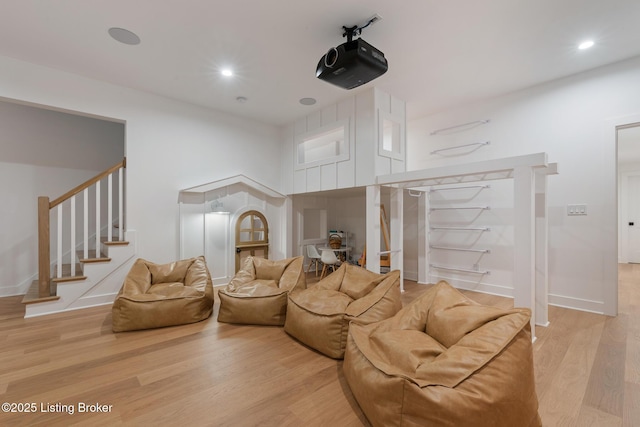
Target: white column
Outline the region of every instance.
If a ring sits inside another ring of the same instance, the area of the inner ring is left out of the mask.
[[[403,226],[404,192],[402,188],[394,188],[391,190],[390,201],[391,205],[390,210],[390,248],[391,252],[390,256],[391,264],[391,270],[400,270],[400,286],[401,292],[404,292],[404,280],[403,267],[404,255],[403,244],[404,240],[403,233]]]
[[[294,215],[292,199],[288,197],[284,201],[285,216],[284,220],[284,224],[282,224],[283,232],[282,234],[284,242],[284,253],[286,258],[296,256],[302,255],[306,255],[306,254],[299,244],[295,245],[293,243],[293,223]],[[302,249],[302,252],[297,252]],[[293,252],[295,247],[295,253]]]
[[[534,175],[533,169],[528,166],[519,166],[514,169],[514,297],[514,306],[530,308],[532,312],[531,321],[531,338],[535,340],[535,217],[535,198]]]
[[[547,185],[547,170],[542,168],[535,171],[535,272],[535,324],[542,326],[549,326],[548,315],[548,220],[547,197],[546,193]]]
[[[430,261],[429,242],[430,230],[429,217],[429,209],[428,192],[424,192],[419,199],[418,205],[419,209],[418,216],[418,283],[425,284],[429,283],[429,267]]]
[[[380,209],[380,186],[376,185],[366,186],[366,269],[375,273],[380,273],[380,256],[378,255],[380,251],[381,237],[380,220],[381,216]]]

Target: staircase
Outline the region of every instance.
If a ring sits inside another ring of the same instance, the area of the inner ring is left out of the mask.
[[[135,232],[124,230],[124,200],[123,196],[125,160],[112,167],[51,202],[48,197],[38,197],[39,279],[34,281],[22,302],[26,305],[25,318],[112,303],[134,259],[135,251]],[[50,227],[52,221],[57,225],[52,237]],[[103,187],[107,189],[106,193],[101,191]]]

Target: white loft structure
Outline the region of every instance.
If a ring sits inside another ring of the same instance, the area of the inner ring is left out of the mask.
[[[496,180],[512,179],[514,191],[514,232],[513,295],[514,305],[532,309],[532,335],[535,340],[535,325],[548,326],[548,234],[546,198],[547,176],[557,173],[557,163],[548,163],[546,152],[527,155],[392,174],[377,177],[376,185],[368,186],[366,191],[367,215],[367,254],[377,254],[367,257],[367,269],[376,272],[380,272],[380,224],[378,215],[380,206],[380,190],[383,185],[391,188],[390,231],[391,239],[390,252],[392,269],[403,270],[403,201],[405,188],[424,193],[434,186],[451,185],[457,186]],[[418,222],[420,231],[419,258],[419,283],[427,283],[431,268],[429,244],[431,225],[428,220],[430,207],[426,197],[421,197]]]
[[[457,287],[512,297],[515,305],[530,308],[532,312],[532,332],[535,336],[534,325],[548,325],[548,219],[546,203],[547,175],[557,174],[557,165],[548,163],[546,153],[541,153],[410,171],[406,171],[406,116],[405,103],[375,88],[358,94],[306,116],[286,128],[282,152],[284,163],[292,166],[282,169],[283,195],[241,175],[186,189],[180,192],[180,258],[204,253],[210,264],[215,284],[225,284],[234,273],[230,252],[235,244],[232,230],[239,215],[248,209],[256,209],[264,213],[269,223],[270,258],[304,255],[305,237],[305,211],[321,211],[313,220],[324,219],[313,237],[322,238],[322,231],[327,229],[327,217],[332,217],[330,201],[337,193],[348,193],[353,200],[354,191],[363,191],[365,207],[358,203],[359,233],[366,249],[366,269],[380,273],[380,255],[389,255],[391,268],[400,270],[404,281],[404,257],[416,257],[418,283],[430,283],[443,276],[433,271],[449,268],[481,277],[476,283],[451,283]],[[439,265],[432,262],[432,230],[429,214],[434,210],[425,194],[443,186],[485,185],[489,180],[499,185],[508,182],[513,185],[513,206],[507,209],[514,219],[507,224],[511,233],[505,253],[491,256],[502,261],[508,258],[508,273],[492,284],[482,280],[484,271]],[[404,235],[405,197],[408,192],[415,196],[420,194],[416,216],[418,241],[417,253],[408,255],[404,248],[406,240]],[[387,250],[381,248],[381,195],[388,207],[390,243]],[[212,202],[219,202],[230,208],[230,216],[219,218],[210,214]]]

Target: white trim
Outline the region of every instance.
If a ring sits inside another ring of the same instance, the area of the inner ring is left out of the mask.
[[[444,184],[448,178],[458,178],[454,183],[486,181],[492,179],[504,179],[507,172],[512,172],[515,168],[523,166],[535,168],[548,166],[546,152],[533,154],[454,165],[418,170],[378,176],[375,184],[384,185],[398,184],[400,186],[411,187]]]
[[[605,314],[605,306],[604,302],[576,298],[553,294],[549,294],[549,305],[565,308],[601,314]]]
[[[223,179],[184,189],[179,191],[180,194],[188,194],[192,193],[197,194],[202,194],[202,199],[197,202],[201,204],[204,200],[204,194],[208,192],[236,184],[241,183],[266,195],[274,198],[285,199],[287,196],[280,193],[242,174]],[[180,202],[185,203],[185,200],[180,200]]]
[[[640,114],[631,114],[624,116],[612,118],[604,120],[602,128],[602,137],[604,144],[604,155],[614,159],[614,178],[615,188],[612,189],[615,199],[613,206],[605,206],[604,209],[613,209],[612,215],[615,220],[615,230],[613,234],[614,244],[616,253],[612,254],[613,259],[608,262],[604,260],[604,267],[603,276],[606,278],[610,277],[616,279],[609,282],[603,281],[603,304],[602,313],[612,316],[617,316],[618,312],[618,266],[619,234],[619,196],[618,192],[619,184],[618,180],[619,176],[618,170],[617,151],[617,130],[635,124],[640,123]],[[603,217],[608,218],[608,212],[604,212]]]

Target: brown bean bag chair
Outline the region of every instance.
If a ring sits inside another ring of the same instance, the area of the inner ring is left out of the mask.
[[[292,258],[275,261],[257,257],[248,257],[245,261],[243,267],[239,270],[226,287],[218,292],[220,300],[220,308],[217,321],[230,323],[284,326],[287,310],[287,297],[290,291],[306,288],[306,278],[303,267],[303,257]]]
[[[212,281],[203,256],[161,265],[141,259],[137,259],[126,277],[123,285],[115,299],[112,309],[112,330],[116,332],[163,327],[197,322],[208,318],[213,311],[214,297]]]
[[[344,355],[348,330],[350,321],[365,324],[379,321],[393,316],[402,307],[399,284],[400,272],[395,270],[384,275],[374,273],[360,267],[344,263],[339,269],[306,290],[289,295],[288,311],[285,326],[285,331],[303,343],[332,358],[341,359]]]
[[[345,378],[361,408],[373,426],[473,426],[510,427],[541,426],[535,389],[530,324],[530,309],[505,310],[475,303],[445,282],[440,282],[389,319],[369,326],[351,324],[343,367]]]

